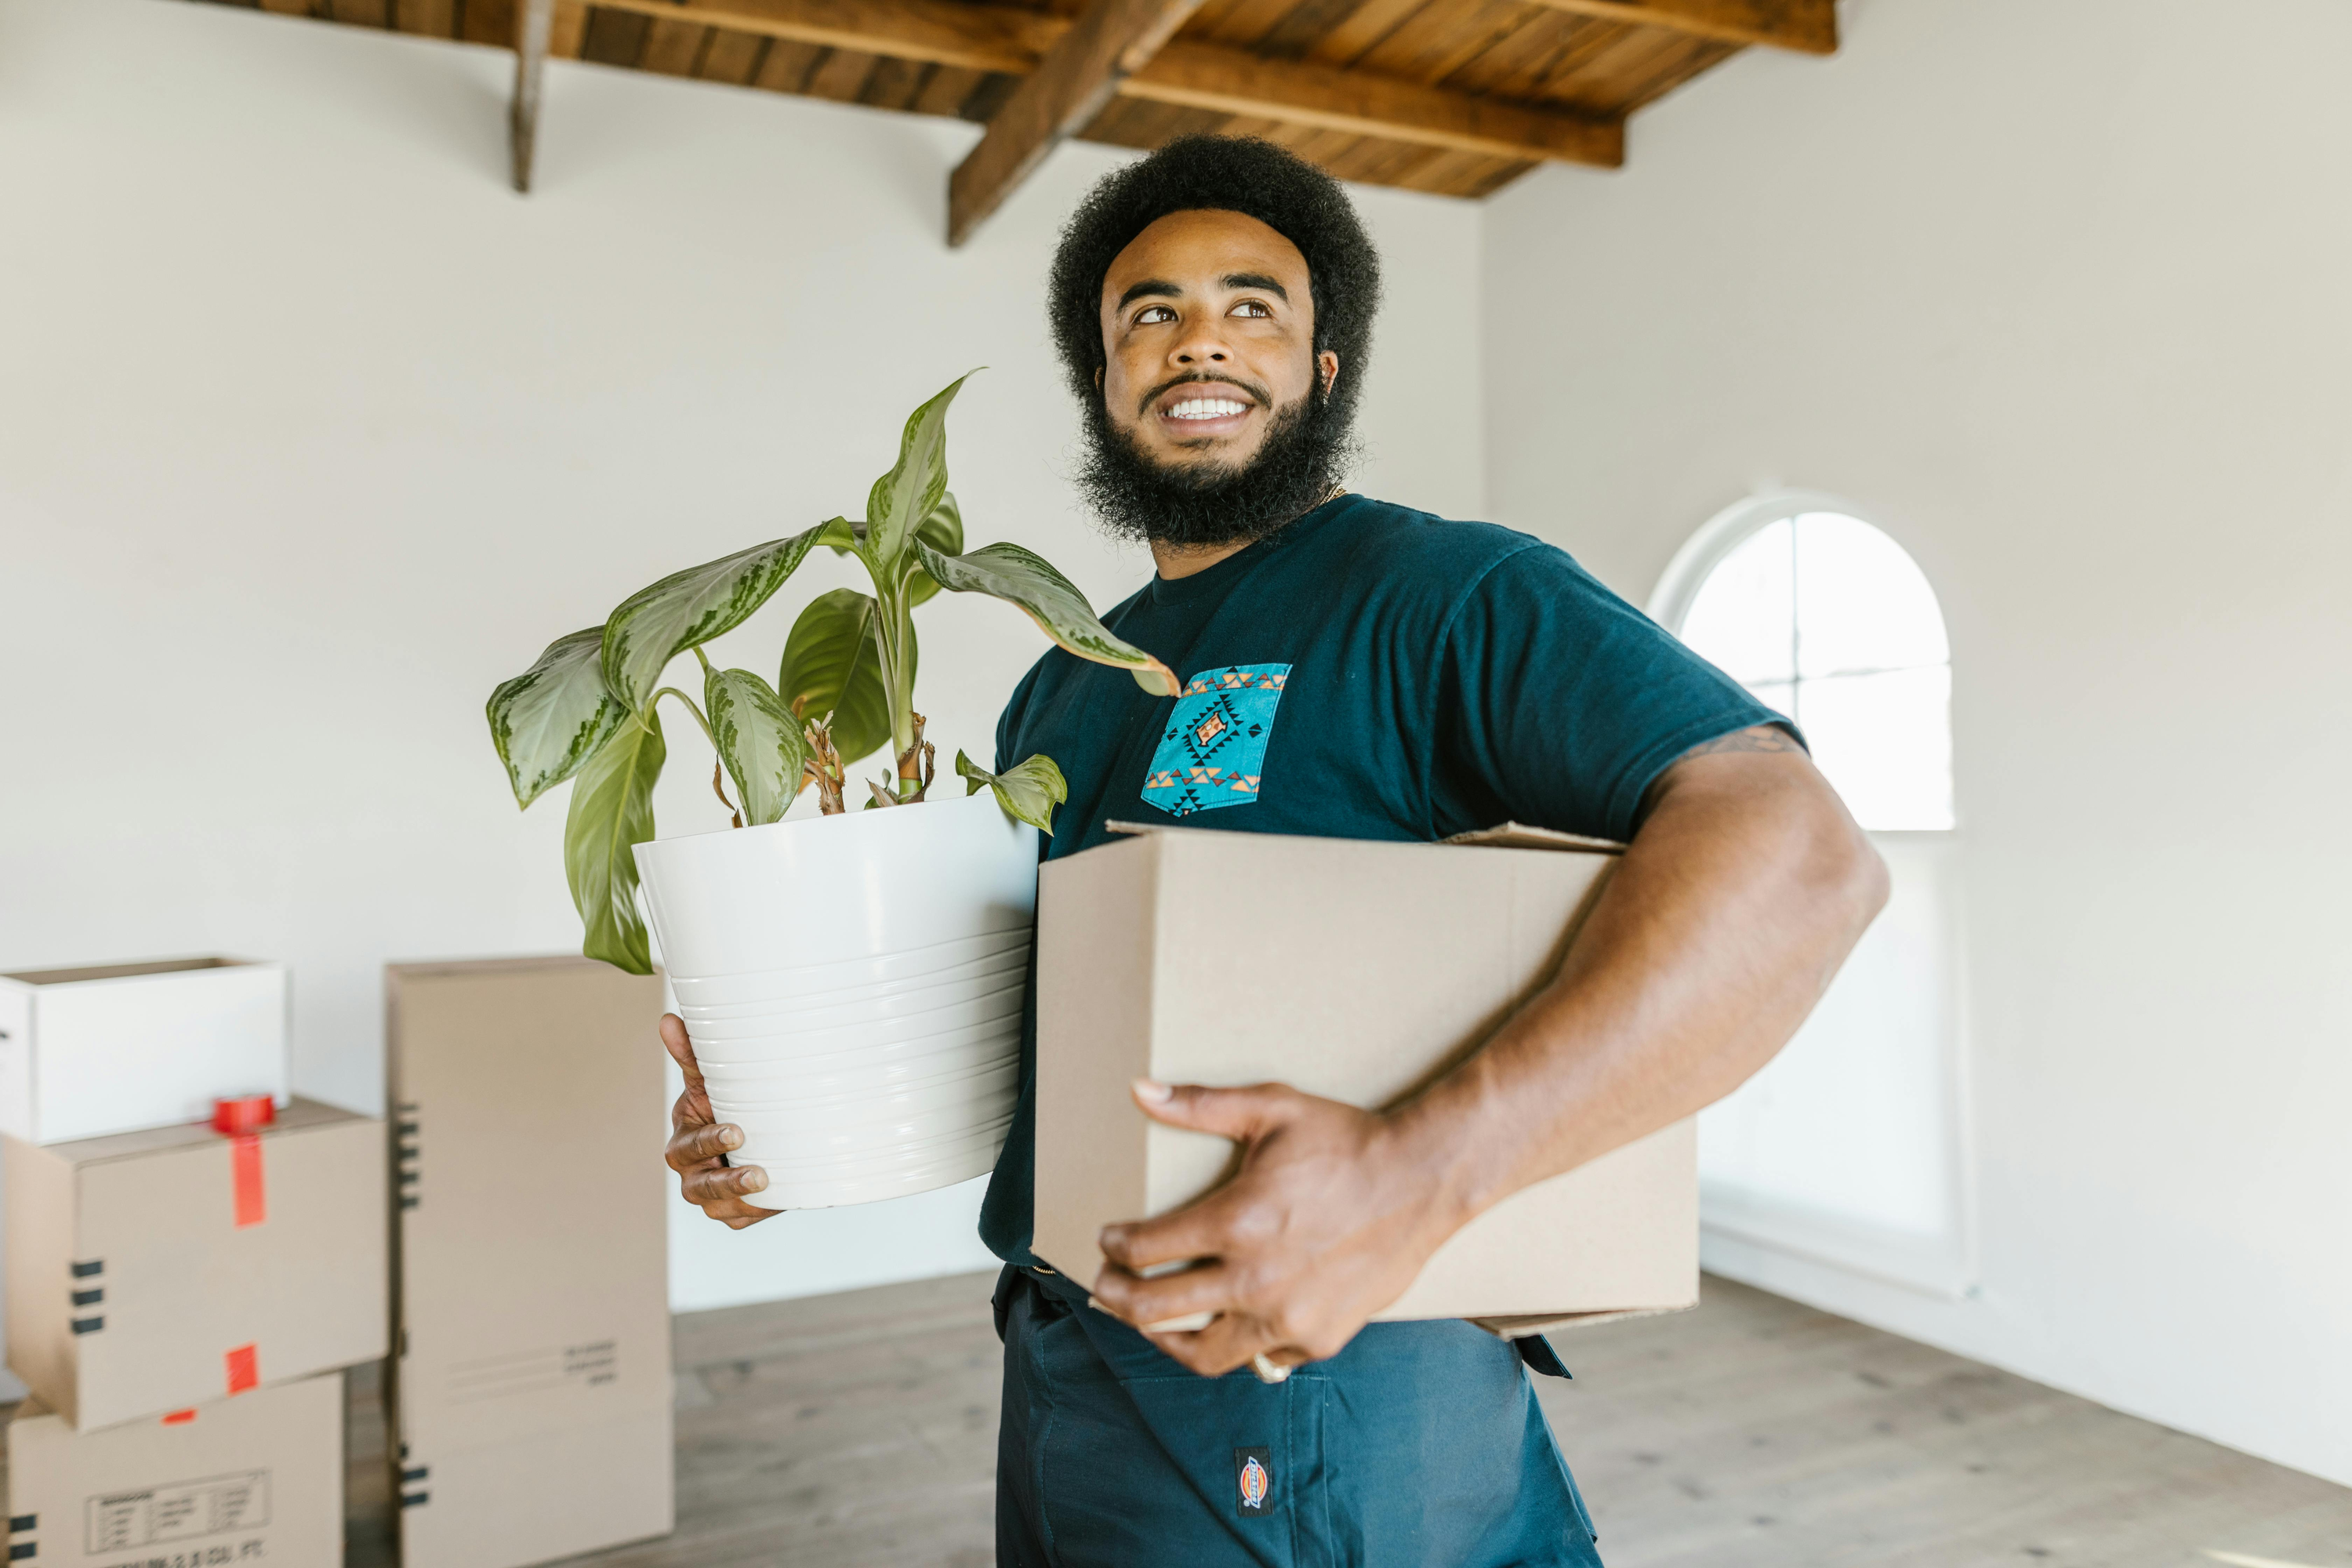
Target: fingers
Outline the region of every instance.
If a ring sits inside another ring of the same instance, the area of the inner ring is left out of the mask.
[[[750,1206],[738,1204],[742,1197],[766,1190],[768,1180],[765,1171],[756,1166],[741,1167],[711,1166],[682,1173],[681,1190],[687,1201],[709,1211],[715,1205],[730,1208]],[[777,1211],[759,1210],[761,1215]]]
[[[681,1194],[710,1217],[738,1230],[780,1213],[743,1202],[746,1196],[764,1190],[769,1184],[765,1171],[756,1166],[732,1168],[724,1163],[728,1154],[744,1142],[740,1130],[731,1124],[717,1124],[683,1019],[670,1013],[659,1020],[658,1031],[663,1046],[681,1069],[686,1088],[673,1107],[674,1134],[665,1149],[666,1163],[681,1176]]]
[[[730,1152],[741,1146],[743,1139],[740,1130],[733,1125],[703,1122],[685,1126],[668,1141],[664,1157],[672,1169],[683,1174],[704,1165],[717,1165]]]
[[[665,1014],[659,1021],[658,1032],[662,1044],[690,1082],[700,1080],[698,1066],[683,1020],[677,1014]]]
[[[1148,1280],[1124,1268],[1106,1267],[1093,1284],[1093,1304],[1131,1325],[1146,1329],[1197,1314],[1220,1312],[1233,1306],[1234,1280],[1222,1264],[1211,1262]]]
[[[1161,1122],[1244,1142],[1258,1138],[1287,1120],[1302,1097],[1286,1086],[1274,1083],[1232,1088],[1162,1084],[1148,1079],[1136,1079],[1130,1090],[1144,1113]]]
[[[1248,1194],[1227,1185],[1182,1208],[1154,1218],[1106,1226],[1098,1235],[1097,1245],[1109,1261],[1138,1275],[1170,1265],[1222,1257],[1236,1246],[1268,1238],[1267,1209],[1252,1202]]]
[[[1270,1362],[1288,1368],[1313,1359],[1291,1347],[1280,1346],[1276,1335],[1264,1324],[1247,1317],[1227,1316],[1193,1333],[1150,1333],[1144,1336],[1167,1355],[1203,1376],[1221,1376],[1250,1363],[1262,1353]]]
[[[675,1015],[665,1015],[659,1022],[658,1033],[666,1050],[680,1067],[685,1089],[673,1109],[674,1129],[713,1120],[708,1091],[682,1020]]]

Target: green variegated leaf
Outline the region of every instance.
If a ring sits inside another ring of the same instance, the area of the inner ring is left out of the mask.
[[[706,710],[721,761],[737,785],[745,824],[754,826],[780,821],[800,790],[808,753],[800,721],[760,676],[739,668],[713,669],[706,674]]]
[[[600,667],[606,689],[634,712],[647,710],[669,659],[736,626],[766,602],[815,544],[837,542],[847,536],[847,524],[837,518],[791,538],[775,541],[676,574],[632,595],[612,613],[604,630]]]
[[[995,543],[964,555],[945,555],[918,540],[915,546],[925,570],[943,586],[953,592],[980,592],[1008,601],[1024,611],[1055,643],[1082,658],[1129,669],[1141,689],[1155,695],[1178,696],[1181,689],[1173,672],[1158,658],[1112,635],[1095,616],[1083,595],[1052,565],[1030,551],[1011,543]]]
[[[992,773],[973,763],[961,750],[955,761],[955,772],[967,780],[967,795],[974,794],[984,785],[992,788],[1002,809],[1015,819],[1035,826],[1050,837],[1053,807],[1067,800],[1067,784],[1052,758],[1035,753],[1003,774]]]
[[[819,596],[804,609],[789,634],[781,666],[777,691],[791,711],[804,721],[834,715],[831,736],[845,765],[855,763],[887,743],[892,735],[887,689],[874,635],[878,607],[873,598],[848,589],[835,589]],[[911,667],[918,655],[910,624],[904,653]]]
[[[947,493],[918,529],[917,539],[943,554],[955,555],[962,551],[963,527],[958,504],[952,493]],[[908,564],[908,605],[918,606],[940,592],[939,584],[910,555]]]
[[[638,878],[633,847],[656,837],[651,794],[667,755],[656,716],[650,711],[624,724],[581,766],[574,785],[565,830],[564,853],[570,888],[585,928],[583,953],[638,975],[651,973],[648,938],[637,908]]]
[[[947,481],[945,450],[947,410],[970,372],[917,409],[908,418],[902,433],[901,449],[895,468],[876,480],[867,498],[865,552],[878,582],[892,582],[908,542],[944,497]]]
[[[551,644],[529,670],[496,688],[486,708],[495,747],[507,772],[519,806],[525,807],[548,789],[572,776],[626,716],[626,710],[605,692],[599,668],[602,627],[576,631]]]

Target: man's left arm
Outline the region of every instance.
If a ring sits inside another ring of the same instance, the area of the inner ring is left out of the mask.
[[[1262,1354],[1280,1364],[1329,1357],[1408,1287],[1434,1250],[1471,1219],[1524,1186],[1574,1168],[1682,1119],[1730,1091],[1769,1060],[1801,1023],[1886,897],[1885,868],[1803,750],[1782,730],[1766,725],[1724,737],[1685,754],[1653,784],[1640,827],[1555,978],[1474,1056],[1409,1104],[1374,1113],[1273,1084],[1233,1089],[1138,1085],[1137,1100],[1158,1121],[1235,1139],[1244,1149],[1236,1176],[1184,1210],[1105,1229],[1097,1305],[1143,1330],[1170,1355],[1201,1373],[1222,1374]],[[1196,1331],[1156,1332],[1150,1326],[1213,1311],[1216,1320]],[[1189,1259],[1198,1266],[1148,1280],[1139,1271]]]

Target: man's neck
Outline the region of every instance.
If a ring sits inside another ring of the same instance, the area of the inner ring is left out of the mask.
[[[1155,540],[1149,542],[1159,576],[1164,580],[1179,580],[1202,572],[1244,549],[1255,541],[1244,540],[1212,544],[1179,545]]]
[[[1175,544],[1155,539],[1149,542],[1160,579],[1171,581],[1181,580],[1209,569],[1261,540],[1253,538],[1209,544]],[[1318,508],[1347,493],[1342,486],[1336,486],[1317,504]]]

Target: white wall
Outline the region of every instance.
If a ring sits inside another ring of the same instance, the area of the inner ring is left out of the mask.
[[[1641,117],[1623,174],[1538,173],[1486,208],[1488,491],[1496,520],[1554,536],[1639,603],[1686,533],[1750,487],[1784,483],[1850,495],[1891,526],[1938,587],[1953,634],[1979,1215],[1979,1294],[1943,1301],[1757,1251],[1713,1260],[1780,1289],[2334,1479],[2352,1482],[2352,921],[2339,891],[2352,860],[2344,790],[2352,768],[2352,11],[2330,0],[1868,0],[1847,9],[1848,47],[1831,61],[1752,51]]]
[[[1055,225],[1081,191],[1122,154],[1066,148],[961,253],[942,245],[944,181],[972,127],[559,62],[551,68],[535,195],[505,188],[506,53],[164,0],[0,0],[0,665],[11,678],[0,783],[0,969],[205,951],[278,955],[294,965],[297,1088],[362,1110],[381,1103],[381,966],[386,960],[564,950],[578,942],[559,858],[562,797],[515,815],[480,717],[490,687],[656,575],[858,507],[909,408],[960,372],[986,363],[954,411],[950,463],[974,543],[1011,536],[1041,550],[1106,606],[1142,579],[1145,558],[1102,543],[1072,509],[1065,482],[1076,426],[1044,338],[1041,280]],[[1367,400],[1368,489],[1461,516],[1480,511],[1477,208],[1393,192],[1363,192],[1396,282]],[[987,1262],[971,1231],[978,1185],[881,1208],[791,1216],[734,1236],[680,1208],[672,1288],[681,1308],[844,1287]],[[1044,642],[1007,606],[945,595],[924,611],[923,702],[941,747],[989,753],[997,706]],[[714,651],[766,668],[805,599],[852,579],[828,557]],[[657,805],[666,832],[719,826],[693,746],[681,742]]]

